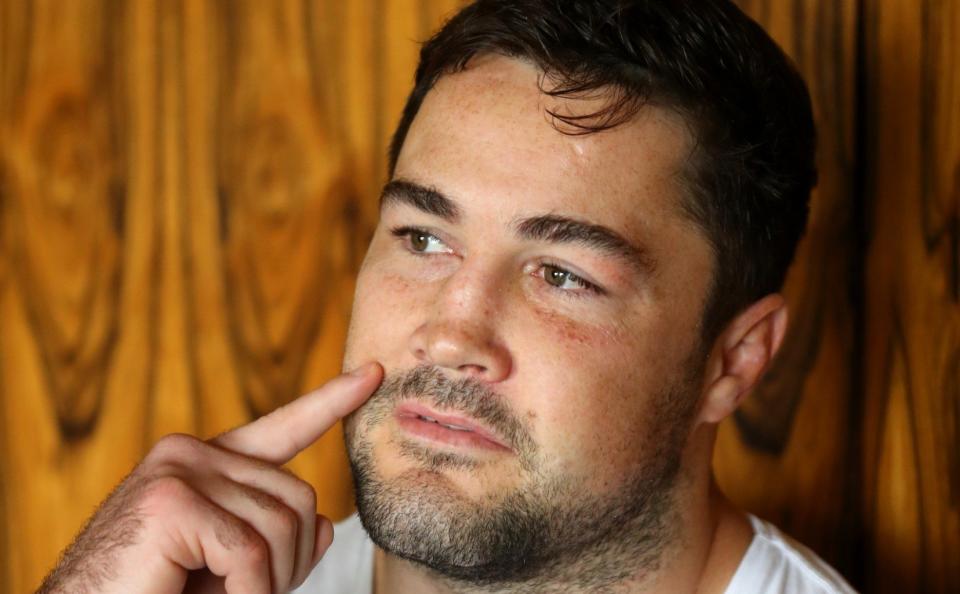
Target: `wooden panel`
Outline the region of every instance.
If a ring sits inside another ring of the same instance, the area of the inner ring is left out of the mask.
[[[0,515],[0,591],[26,592],[37,584],[95,506],[161,435],[174,430],[209,436],[276,407],[338,372],[356,271],[372,228],[388,138],[412,81],[417,45],[457,3],[446,1],[331,0],[259,2],[120,0],[36,1],[0,1],[0,344]],[[339,518],[350,511],[349,479],[339,435],[336,430],[291,463],[292,468],[317,486],[320,510]]]
[[[852,195],[855,152],[854,121],[856,10],[854,1],[812,0],[769,1],[743,0],[741,6],[759,21],[793,58],[810,86],[819,133],[818,158],[820,181],[812,201],[810,225],[788,279],[786,293],[790,306],[790,328],[781,354],[766,378],[732,419],[721,425],[714,459],[719,484],[734,501],[746,509],[773,522],[820,553],[850,578],[857,582],[855,550],[859,523],[855,512],[857,432],[850,430],[858,421],[853,390],[855,328],[851,300],[851,266],[856,259]]]
[[[960,62],[960,3],[929,0],[879,0],[868,4],[864,15],[869,75],[865,91],[869,102],[865,166],[872,184],[868,187],[870,243],[867,272],[866,331],[866,404],[863,509],[871,534],[868,552],[867,590],[874,592],[916,592],[951,593],[960,591],[960,309]]]
[[[131,239],[125,216],[136,206],[149,215],[127,190],[131,181],[124,166],[122,128],[135,125],[126,115],[120,92],[122,62],[112,61],[120,30],[108,25],[108,13],[117,8],[108,1],[86,0],[65,4],[54,1],[4,4],[0,131],[3,227],[0,236],[10,266],[0,297],[0,374],[3,414],[3,485],[6,552],[5,591],[22,592],[32,586],[110,483],[128,469],[135,458],[108,443],[139,446],[135,423],[115,424],[117,412],[142,403],[137,366],[128,366],[122,388],[133,388],[119,408],[109,395],[120,387],[111,383],[113,364],[124,357],[123,345],[136,340],[136,322],[131,320],[131,334],[123,335],[120,320],[125,303],[123,285],[138,273],[128,265],[130,256],[141,251],[147,237]],[[113,443],[118,434],[103,428],[110,418],[126,438]],[[94,434],[111,440],[97,445]]]
[[[375,218],[376,196],[384,177],[386,145],[410,85],[420,42],[461,2],[457,0],[244,0],[0,0],[0,592],[30,592],[105,494],[164,432],[181,430],[208,436],[271,409],[337,372],[356,272]],[[734,500],[810,544],[866,591],[960,592],[960,222],[960,88],[957,51],[960,5],[940,0],[739,0],[792,54],[811,86],[820,133],[820,179],[809,231],[787,285],[793,326],[780,360],[740,413],[721,428],[715,458],[719,482]],[[339,518],[350,510],[347,473],[338,433],[334,432],[290,464],[317,487],[321,510]]]

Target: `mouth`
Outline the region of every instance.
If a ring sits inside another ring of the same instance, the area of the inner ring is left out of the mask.
[[[400,404],[395,410],[394,417],[400,427],[404,432],[422,440],[459,449],[477,449],[500,452],[511,452],[512,450],[501,437],[478,423],[464,416],[436,411],[414,401],[407,401]]]

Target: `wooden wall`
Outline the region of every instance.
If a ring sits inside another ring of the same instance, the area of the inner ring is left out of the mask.
[[[857,450],[858,409],[856,380],[858,355],[856,305],[852,295],[860,265],[855,200],[857,145],[855,116],[857,89],[857,7],[854,1],[746,0],[740,4],[764,25],[796,62],[807,81],[814,104],[819,136],[818,150],[819,184],[813,198],[809,227],[789,276],[786,291],[790,301],[790,329],[778,360],[759,387],[730,422],[721,428],[714,461],[721,486],[741,505],[780,526],[841,569],[848,578],[858,582],[858,548],[863,546],[855,498],[859,488]]]
[[[96,504],[162,434],[175,430],[210,435],[261,414],[337,373],[354,277],[375,217],[375,197],[384,177],[386,144],[411,81],[418,46],[459,0],[0,0],[0,592],[31,592]],[[788,283],[793,325],[781,359],[740,413],[722,428],[715,457],[720,482],[736,501],[810,544],[866,592],[960,592],[960,49],[960,1],[948,0],[742,0],[740,4],[765,25],[795,59],[810,83],[820,129],[821,182],[815,198],[811,227]],[[322,510],[338,517],[350,508],[345,465],[337,434],[331,434],[290,465],[317,486]]]
[[[869,4],[863,20],[866,53],[864,162],[867,170],[865,211],[866,237],[864,361],[862,489],[859,495],[863,513],[867,585],[878,592],[960,592],[960,224],[960,2],[885,0]]]

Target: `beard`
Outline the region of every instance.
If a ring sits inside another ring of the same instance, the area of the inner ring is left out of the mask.
[[[637,443],[643,458],[628,470],[619,488],[599,495],[583,486],[588,478],[570,473],[544,471],[544,459],[529,429],[499,395],[472,378],[451,380],[435,367],[421,366],[388,376],[366,404],[345,420],[345,437],[356,490],[358,514],[373,543],[390,554],[416,563],[450,581],[480,589],[507,589],[521,586],[524,591],[549,590],[558,583],[591,591],[654,572],[679,533],[674,494],[683,450],[696,402],[693,386],[698,373],[690,373],[654,395],[651,401],[648,430],[639,429]],[[502,437],[517,456],[524,485],[507,493],[490,493],[481,502],[469,498],[444,476],[445,469],[471,470],[483,463],[469,456],[435,450],[409,440],[391,438],[401,455],[415,463],[413,468],[387,481],[377,470],[370,433],[390,419],[396,404],[410,397],[442,410],[454,410],[480,420]]]

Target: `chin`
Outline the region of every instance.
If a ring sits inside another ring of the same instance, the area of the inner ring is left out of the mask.
[[[674,541],[673,527],[678,525],[674,505],[675,465],[663,456],[655,457],[633,477],[628,477],[616,492],[587,493],[584,478],[562,473],[510,473],[499,467],[500,461],[490,462],[462,456],[450,458],[445,452],[426,448],[409,451],[398,445],[384,423],[371,432],[369,424],[350,422],[345,432],[350,463],[356,488],[358,514],[373,543],[394,557],[405,559],[447,579],[477,586],[518,585],[533,589],[537,582],[566,574],[570,583],[588,591],[606,588],[628,571],[638,575],[656,567],[664,550]],[[503,473],[520,479],[513,485],[497,484]],[[489,476],[496,487],[483,479]]]

